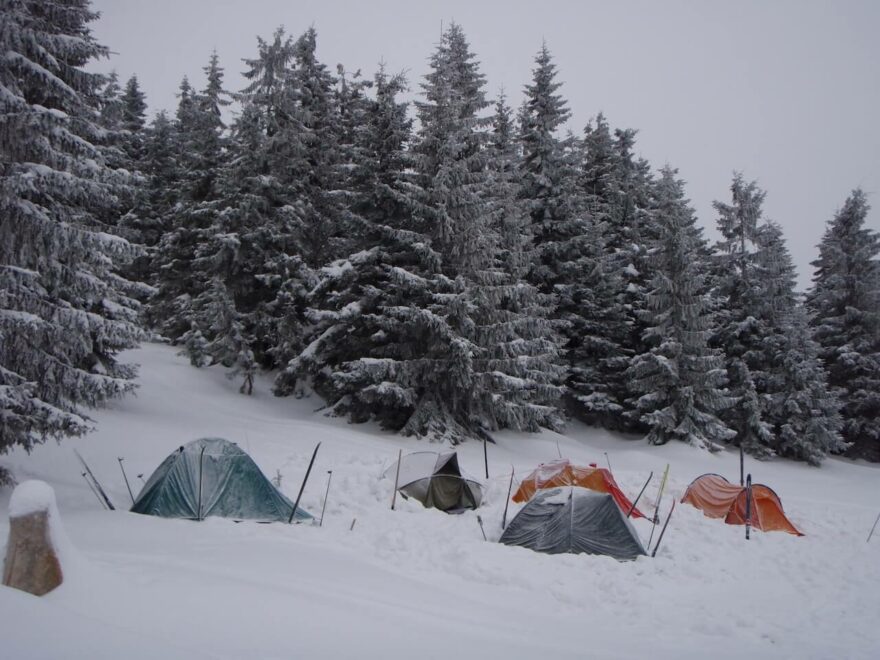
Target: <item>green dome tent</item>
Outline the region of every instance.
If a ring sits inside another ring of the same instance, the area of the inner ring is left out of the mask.
[[[504,531],[500,539],[503,544],[527,547],[535,551],[551,554],[568,553],[576,554],[580,553],[610,556],[620,561],[631,560],[646,553],[633,526],[619,507],[611,494],[597,492],[580,487],[561,487],[539,490],[534,496],[519,512]]]
[[[210,516],[233,518],[237,520],[276,521],[288,522],[294,505],[271,484],[251,458],[235,444],[220,438],[202,438],[181,447],[165,459],[148,480],[131,509],[132,512],[164,517],[200,520]],[[310,520],[312,516],[298,507],[295,518],[299,521]]]

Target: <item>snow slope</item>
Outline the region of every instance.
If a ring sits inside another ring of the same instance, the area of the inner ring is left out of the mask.
[[[398,498],[397,511],[390,511],[393,483],[380,477],[400,450],[439,449],[438,445],[393,436],[370,426],[353,426],[315,411],[318,400],[274,399],[264,379],[249,399],[217,369],[196,370],[167,346],[149,343],[123,357],[142,364],[139,394],[96,412],[97,430],[88,437],[40,446],[29,456],[17,452],[2,458],[20,480],[42,478],[54,487],[63,523],[75,552],[62,587],[41,599],[0,586],[0,640],[3,658],[251,658],[476,658],[880,658],[880,535],[867,545],[865,539],[880,505],[880,472],[877,467],[830,459],[821,470],[785,461],[746,464],[756,480],[774,487],[804,538],[756,531],[747,543],[742,529],[709,519],[685,504],[677,507],[657,557],[622,564],[606,557],[542,555],[497,544],[511,465],[519,476],[560,454],[580,463],[611,461],[618,484],[633,498],[653,469],[655,477],[639,507],[650,510],[664,465],[669,462],[671,492],[679,499],[690,480],[707,471],[738,479],[737,454],[712,455],[679,445],[652,447],[575,424],[566,435],[501,433],[489,449],[490,477],[482,509],[453,517]],[[134,489],[177,446],[204,435],[226,437],[247,450],[269,478],[282,473],[282,490],[293,500],[316,442],[322,443],[302,504],[319,517],[328,473],[334,472],[323,527],[251,524],[212,519],[199,523],[104,511],[83,480],[72,448],[79,449],[117,506],[130,502],[117,458],[122,457]],[[458,448],[463,469],[483,477],[482,445],[470,443]],[[0,545],[8,536],[8,489],[0,491]],[[645,541],[652,530],[647,520],[633,522]],[[476,513],[482,518],[490,543],[483,540]]]

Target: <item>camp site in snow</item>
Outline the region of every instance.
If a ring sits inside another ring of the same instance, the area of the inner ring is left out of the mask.
[[[876,660],[880,655],[880,217],[877,212],[880,3],[721,2],[410,1],[0,0],[0,659],[5,660],[219,660],[456,658],[466,660]]]

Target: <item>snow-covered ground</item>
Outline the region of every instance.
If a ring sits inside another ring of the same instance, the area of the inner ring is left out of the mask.
[[[755,532],[746,543],[743,529],[709,519],[687,505],[678,505],[657,557],[621,564],[607,557],[543,555],[497,544],[511,466],[521,478],[539,463],[563,456],[580,463],[611,461],[618,484],[633,498],[653,469],[655,477],[639,507],[651,510],[662,470],[669,462],[671,493],[679,500],[690,480],[708,471],[739,479],[736,453],[712,455],[680,445],[652,447],[575,424],[566,435],[501,433],[489,449],[490,477],[482,509],[453,517],[398,498],[397,511],[390,511],[393,483],[380,477],[399,452],[437,447],[316,413],[317,400],[274,399],[267,380],[259,380],[254,397],[244,397],[219,369],[196,370],[166,345],[149,344],[123,357],[142,365],[139,394],[95,413],[98,429],[85,438],[40,446],[29,456],[17,452],[2,458],[19,479],[39,478],[53,485],[67,537],[66,583],[42,599],[0,586],[0,657],[18,660],[37,658],[187,659],[392,658],[880,658],[880,537],[864,542],[880,506],[880,469],[832,458],[820,470],[788,461],[746,462],[756,482],[769,484],[781,497],[789,517],[807,536]],[[333,474],[323,527],[161,519],[124,512],[129,499],[117,458],[121,457],[135,489],[175,447],[203,436],[221,436],[239,443],[270,478],[282,474],[282,490],[293,500],[316,442],[322,443],[302,504],[319,516],[329,469]],[[80,451],[121,511],[104,511],[84,481],[73,448]],[[470,443],[458,449],[464,470],[482,477],[482,445]],[[7,506],[11,489],[0,490],[0,546],[8,535]],[[652,530],[647,521],[633,523],[645,541]],[[484,541],[476,516],[482,517],[489,542]]]

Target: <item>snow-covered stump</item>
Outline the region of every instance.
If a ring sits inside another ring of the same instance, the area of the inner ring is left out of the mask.
[[[10,528],[3,571],[3,585],[8,586],[40,596],[52,591],[63,582],[63,574],[56,541],[62,533],[54,492],[49,485],[41,481],[31,480],[21,484],[14,490],[9,503]]]

